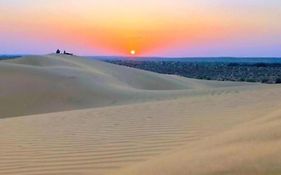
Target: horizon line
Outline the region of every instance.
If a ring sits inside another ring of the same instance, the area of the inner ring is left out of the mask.
[[[171,58],[175,59],[184,58],[281,58],[281,56],[134,56],[116,55],[81,55],[73,53],[75,54],[73,55],[84,57],[115,57],[132,58]],[[19,56],[36,55],[45,55],[54,54],[56,53],[38,54],[17,54],[1,54],[0,52],[0,56]]]

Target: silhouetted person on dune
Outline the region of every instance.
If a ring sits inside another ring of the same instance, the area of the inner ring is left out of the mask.
[[[57,48],[56,54],[60,54],[62,52],[58,49]]]
[[[71,53],[69,53],[65,51],[64,50],[63,54],[73,56],[73,54]]]

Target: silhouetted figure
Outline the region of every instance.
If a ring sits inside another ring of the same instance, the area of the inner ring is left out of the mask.
[[[69,53],[65,51],[64,50],[63,54],[73,56],[73,54],[71,53]]]
[[[62,52],[58,49],[57,48],[56,54],[60,54]]]

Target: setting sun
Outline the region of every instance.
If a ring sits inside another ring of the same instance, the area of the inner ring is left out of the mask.
[[[136,51],[135,50],[131,50],[130,53],[131,55],[135,55],[136,53]]]

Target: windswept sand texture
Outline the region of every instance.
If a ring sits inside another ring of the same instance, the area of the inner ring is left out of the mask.
[[[0,61],[0,119],[0,174],[43,175],[79,174],[84,175],[144,175],[182,175],[253,174],[281,174],[281,87],[276,85],[268,85],[194,80],[173,76],[163,75],[76,57],[50,55],[46,56],[31,56],[8,61]]]

